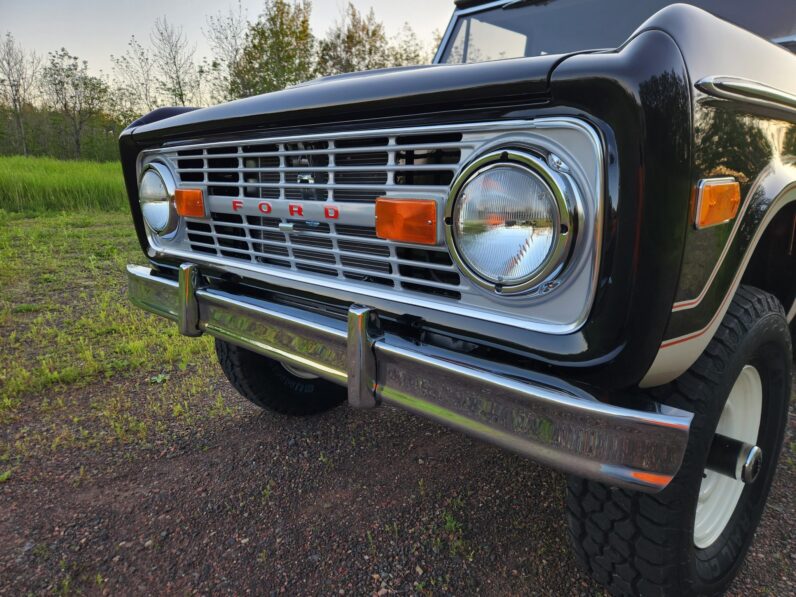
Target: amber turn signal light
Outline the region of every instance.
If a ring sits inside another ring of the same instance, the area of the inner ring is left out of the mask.
[[[741,200],[740,187],[739,183],[732,179],[709,179],[701,181],[698,187],[696,226],[700,229],[724,223],[733,219],[737,214]]]
[[[437,244],[437,206],[435,200],[377,198],[375,206],[376,224],[376,235],[381,239],[420,244]]]
[[[190,217],[201,218],[205,217],[205,211],[203,197],[203,193],[201,189],[177,189],[175,192],[175,201],[177,214],[184,217]]]

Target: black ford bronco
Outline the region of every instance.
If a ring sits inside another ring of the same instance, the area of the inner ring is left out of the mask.
[[[729,585],[745,555],[763,510],[785,433],[792,385],[792,327],[796,312],[796,55],[796,5],[790,0],[699,0],[695,6],[656,0],[459,0],[433,65],[348,74],[201,110],[160,109],[133,123],[120,137],[121,154],[135,227],[150,267],[129,266],[129,296],[137,306],[175,321],[185,335],[212,334],[222,368],[239,393],[261,407],[292,415],[315,414],[345,401],[359,409],[390,403],[567,472],[569,531],[577,560],[614,594],[673,595],[718,594]]]

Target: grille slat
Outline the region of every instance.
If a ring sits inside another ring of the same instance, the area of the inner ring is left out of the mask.
[[[376,172],[399,171],[403,172],[454,171],[458,168],[457,164],[428,164],[424,165],[398,165],[394,166],[386,165],[346,166],[328,166],[286,167],[282,168],[276,167],[265,167],[259,168],[246,166],[243,170],[244,174],[289,172],[302,173],[310,170],[314,172]],[[178,172],[183,173],[225,173],[231,170],[223,168],[178,168]]]
[[[407,266],[443,272],[456,272],[455,266],[425,261],[412,260],[399,258],[389,259],[389,253],[387,253],[388,260],[381,260],[378,255],[371,252],[355,252],[332,248],[331,238],[327,245],[309,243],[305,244],[307,239],[303,239],[299,236],[293,236],[291,240],[294,250],[310,250],[320,255],[338,255],[367,260],[374,263],[394,263],[400,266]],[[285,241],[253,237],[248,240],[255,245],[262,245],[270,247],[285,247]],[[206,239],[210,239],[212,247],[212,238],[206,235],[190,234],[192,244],[208,244]],[[216,233],[215,238],[221,240],[228,240],[234,242],[241,242],[242,237],[225,235]],[[221,246],[228,248],[226,244]]]
[[[461,142],[457,143],[390,145],[386,146],[341,148],[294,150],[237,153],[215,154],[212,158],[241,158],[246,159],[251,158],[280,157],[366,153],[384,153],[388,151],[427,151],[431,150],[452,151],[463,149],[471,149],[477,146],[477,143]],[[189,153],[193,151],[202,151],[200,150],[192,150],[188,151],[177,151],[180,158],[191,156],[202,156],[202,153]]]
[[[213,181],[209,188],[237,188],[246,187],[270,189],[291,189],[311,191],[320,190],[351,190],[361,191],[362,187],[372,183],[364,181],[360,184],[313,184],[291,183],[257,183],[251,182],[237,183]],[[376,192],[384,193],[389,192],[404,192],[410,191],[428,193],[435,193],[446,192],[448,185],[421,185],[376,183],[372,185],[379,188]],[[241,194],[235,193],[231,195],[224,194],[224,196],[244,196]],[[297,199],[301,199],[300,195]]]

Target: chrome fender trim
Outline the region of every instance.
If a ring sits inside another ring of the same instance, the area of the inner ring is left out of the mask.
[[[716,75],[703,78],[696,82],[695,86],[703,92],[718,98],[743,102],[780,110],[790,113],[791,115],[796,114],[796,96],[783,90],[760,83],[756,81],[738,77]]]

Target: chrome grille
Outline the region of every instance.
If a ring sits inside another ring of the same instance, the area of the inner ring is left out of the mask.
[[[320,201],[332,203],[374,203],[376,198],[400,191],[425,192],[444,196],[464,155],[474,143],[462,141],[462,133],[422,134],[417,135],[373,136],[275,143],[269,142],[227,144],[175,151],[172,161],[181,183],[205,186],[207,197],[249,198],[276,201]],[[458,299],[461,279],[444,247],[420,248],[377,239],[374,227],[233,214],[213,211],[210,220],[187,220],[187,238],[193,251],[265,265]],[[293,224],[291,233],[280,231],[279,224]]]

